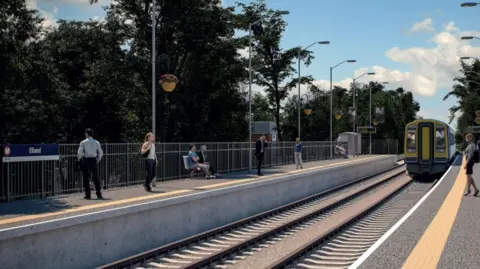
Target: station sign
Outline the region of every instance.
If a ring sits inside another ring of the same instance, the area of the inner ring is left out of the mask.
[[[467,129],[467,133],[471,133],[476,134],[480,133],[480,125],[476,125],[472,126],[468,126]]]
[[[55,160],[59,160],[60,155],[59,152],[59,144],[9,144],[3,146],[3,156],[2,160],[4,163],[15,162],[41,161]]]
[[[376,128],[371,126],[359,126],[358,128],[358,132],[364,134],[375,134],[376,132]]]

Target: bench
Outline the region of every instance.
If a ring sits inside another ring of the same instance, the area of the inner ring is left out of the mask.
[[[188,164],[188,156],[181,156],[183,157],[184,167],[188,172],[189,170],[189,174],[190,178],[193,178],[193,174],[196,172],[202,172],[202,170],[198,167],[194,168],[190,168]]]

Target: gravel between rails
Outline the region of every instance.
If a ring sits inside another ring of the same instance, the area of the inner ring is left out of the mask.
[[[329,217],[334,217],[335,213],[348,206],[360,199],[360,198],[351,201],[326,216],[320,217],[318,220],[307,223],[301,227],[298,227],[288,231],[267,242],[261,243],[253,247],[248,250],[231,257],[231,259],[226,261],[222,264],[218,264],[215,268],[241,269],[254,269],[266,268],[273,263],[297,248],[309,242],[313,237],[317,236],[322,226],[322,219]],[[392,219],[397,220],[403,216],[414,203],[419,200],[432,184],[419,184],[414,182],[410,184],[403,190],[377,209],[367,215],[363,219],[377,212],[389,207],[395,208],[395,204],[399,201],[408,201],[409,206],[405,206],[405,203],[399,203],[401,210],[396,209],[397,217]],[[319,265],[316,268],[346,268],[349,266],[331,266]],[[319,247],[325,246],[327,243],[342,235],[343,232],[340,233]],[[295,266],[290,268],[308,268],[304,266]],[[385,231],[396,222],[392,221],[388,226]],[[366,249],[375,242],[374,240]],[[407,175],[401,175],[398,177],[404,177]],[[310,269],[316,267],[310,265]],[[376,192],[373,189],[370,193]],[[387,186],[387,182],[382,188]],[[377,236],[381,237],[382,233]],[[355,259],[350,262],[355,262]]]

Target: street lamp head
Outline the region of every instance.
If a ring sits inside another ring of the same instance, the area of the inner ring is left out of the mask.
[[[474,7],[478,5],[478,3],[472,2],[465,2],[467,3],[463,3],[462,2],[461,7]]]
[[[464,40],[471,40],[475,37],[471,36],[462,36],[461,39]]]
[[[368,75],[375,75],[377,73],[373,72],[369,72],[369,73],[366,74]]]
[[[278,15],[287,15],[291,12],[285,10],[281,10],[276,12]]]
[[[351,63],[355,63],[357,61],[355,60],[348,60],[345,62]]]
[[[330,44],[330,41],[319,41],[318,44]]]
[[[382,82],[382,84],[384,84],[385,85],[390,83],[388,82]]]
[[[471,59],[471,57],[460,57],[461,60],[466,60]]]

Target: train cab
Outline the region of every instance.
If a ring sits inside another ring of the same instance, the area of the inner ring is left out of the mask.
[[[427,119],[412,121],[406,125],[405,132],[405,147],[404,151],[405,157],[405,161],[408,173],[413,176],[429,176],[444,173],[448,168],[456,155],[456,149],[454,133],[450,126],[442,121]]]

